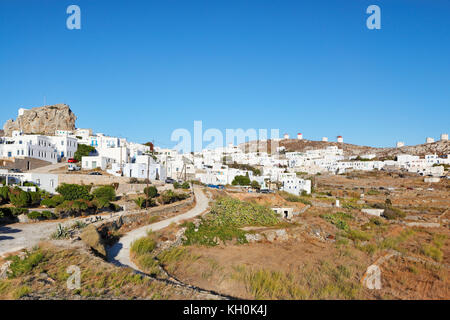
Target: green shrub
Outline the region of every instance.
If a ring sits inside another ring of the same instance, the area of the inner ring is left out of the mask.
[[[3,202],[8,202],[9,200],[9,195],[10,191],[9,187],[5,186],[1,187],[0,188],[0,203]]]
[[[218,225],[222,224],[229,225],[234,225],[239,227],[248,226],[269,226],[277,224],[279,221],[277,215],[271,208],[252,202],[239,201],[239,200],[228,197],[223,197],[216,200],[210,211],[210,216],[213,222]]]
[[[232,182],[232,185],[249,186],[251,182],[249,177],[248,176],[248,175],[245,176],[239,175],[237,176],[236,176]]]
[[[41,205],[46,207],[49,208],[54,208],[64,202],[64,200],[63,196],[59,195],[56,195],[50,198],[44,199],[41,201]]]
[[[36,211],[32,211],[27,214],[28,218],[36,220],[44,220],[53,219],[57,217],[51,212],[49,211],[44,211],[40,212]]]
[[[156,187],[154,186],[151,186],[144,188],[144,194],[149,198],[153,198],[157,196],[158,195],[158,191]]]
[[[257,190],[261,189],[261,187],[259,183],[255,180],[254,179],[251,183],[251,187],[254,189],[258,189]]]
[[[432,259],[438,262],[442,261],[443,257],[443,253],[439,248],[432,245],[424,245],[422,248],[422,252],[427,256],[431,257]]]
[[[186,190],[191,188],[190,187],[190,186],[189,182],[183,182],[185,183],[181,184],[181,188]]]
[[[25,274],[29,272],[42,261],[44,260],[44,254],[39,250],[29,253],[27,252],[25,257],[22,259],[18,256],[13,256],[7,259],[11,260],[11,264],[9,268],[8,274],[8,278],[12,279]]]
[[[184,245],[194,245],[215,246],[219,244],[219,241],[222,241],[225,245],[226,241],[232,241],[230,240],[236,239],[238,244],[247,243],[245,232],[233,225],[228,225],[224,224],[220,225],[215,224],[207,220],[203,220],[197,228],[195,227],[194,223],[190,222],[187,225],[185,233],[185,238],[183,242]]]
[[[217,199],[207,217],[201,220],[197,228],[192,222],[186,225],[185,238],[183,242],[186,245],[193,245],[195,244],[209,246],[214,246],[236,238],[237,244],[246,243],[245,232],[239,228],[246,226],[267,226],[276,225],[279,221],[276,214],[268,207],[249,202],[244,202],[228,197]]]
[[[78,144],[77,149],[77,150],[74,154],[74,159],[81,161],[82,157],[85,156],[89,156],[90,153],[96,151],[94,147],[88,145],[82,144]]]
[[[96,188],[92,193],[93,197],[97,199],[103,199],[108,201],[112,201],[116,200],[116,193],[114,187],[110,186],[103,186]]]
[[[156,241],[152,238],[147,236],[136,240],[131,244],[130,252],[138,256],[152,252],[156,246]]]
[[[406,215],[403,211],[397,208],[392,207],[387,205],[383,214],[384,217],[389,220],[394,220],[396,219],[405,217]]]
[[[338,228],[345,231],[349,231],[350,229],[349,225],[347,224],[347,220],[353,219],[353,217],[351,214],[343,212],[336,212],[338,213],[330,214],[326,214],[319,216],[322,218],[336,226]]]
[[[33,206],[38,206],[41,202],[41,194],[38,192],[29,192],[30,196],[30,205]]]
[[[304,195],[300,196],[299,196],[292,194],[289,193],[285,191],[281,191],[280,193],[279,191],[280,196],[289,202],[298,202],[302,203],[306,205],[312,205],[312,203],[308,200],[304,198]]]
[[[22,286],[15,290],[14,295],[14,299],[19,299],[27,295],[31,292],[31,289],[27,286]]]
[[[160,198],[160,202],[163,204],[167,204],[182,200],[186,199],[190,196],[188,194],[182,193],[175,193],[175,192],[171,190],[167,190],[163,192],[162,191]]]
[[[61,184],[56,190],[57,192],[63,196],[64,200],[69,201],[82,199],[86,200],[90,200],[93,198],[92,197],[89,193],[89,188],[88,186],[73,184]]]
[[[366,232],[354,229],[353,230],[349,230],[346,234],[346,236],[350,239],[355,240],[366,241],[370,240],[372,236]]]
[[[77,200],[71,201],[65,201],[61,204],[56,207],[55,212],[60,215],[65,214],[71,216],[87,215],[95,213],[97,209],[95,203],[87,200],[81,199]]]
[[[16,207],[28,207],[31,203],[31,197],[30,193],[24,191],[19,188],[15,188],[10,191],[9,195],[9,199],[12,204]]]

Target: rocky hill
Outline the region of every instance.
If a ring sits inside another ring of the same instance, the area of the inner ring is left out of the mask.
[[[343,149],[346,156],[355,156],[367,154],[375,154],[380,159],[392,158],[399,154],[408,154],[422,156],[426,154],[437,154],[439,155],[450,154],[450,141],[438,141],[433,143],[423,144],[412,146],[406,146],[399,148],[379,148],[367,146],[362,146],[344,143],[305,140],[291,139],[283,139],[278,142],[278,146],[284,146],[287,152],[297,151],[302,152],[310,150],[326,148],[328,146],[337,146]],[[252,150],[257,150],[256,146],[258,141],[251,141],[238,146],[243,150],[247,151]],[[271,143],[269,139],[268,141],[259,141],[259,151],[266,151],[271,152]]]
[[[5,123],[3,128],[5,136],[11,136],[13,130],[21,130],[27,134],[38,134],[53,135],[56,130],[75,130],[75,125],[76,117],[68,105],[62,104],[55,104],[57,105],[39,107],[28,109],[23,109],[23,114],[18,116],[16,120],[9,120]]]

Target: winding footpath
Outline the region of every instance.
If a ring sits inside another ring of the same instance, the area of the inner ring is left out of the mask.
[[[139,268],[130,260],[130,248],[132,242],[147,235],[147,231],[155,231],[163,229],[173,223],[177,223],[197,216],[203,213],[208,207],[209,203],[209,199],[204,193],[201,188],[195,187],[193,188],[196,201],[195,207],[187,212],[171,218],[138,228],[129,232],[116,243],[112,247],[108,248],[108,261],[116,265],[130,267],[139,272]]]

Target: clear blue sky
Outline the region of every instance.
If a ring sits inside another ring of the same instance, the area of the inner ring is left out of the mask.
[[[345,142],[377,146],[393,146],[398,139],[410,144],[424,143],[426,136],[438,137],[441,132],[450,132],[450,0],[388,0],[285,1],[281,0],[213,0],[81,1],[50,0],[40,1],[0,0],[0,123],[15,117],[19,107],[43,106],[45,95],[47,104],[68,103],[78,117],[77,127],[89,127],[98,132],[126,137],[137,142],[145,142],[154,139],[161,146],[171,146],[170,135],[175,128],[193,129],[193,120],[203,120],[203,128],[243,128],[277,128],[292,135],[302,131],[305,138],[315,140],[327,135],[331,141],[339,134],[344,136]],[[82,30],[66,29],[66,9],[72,3],[81,7]],[[381,7],[381,30],[367,30],[365,9],[373,3]]]

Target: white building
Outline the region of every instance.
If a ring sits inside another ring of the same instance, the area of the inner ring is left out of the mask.
[[[6,185],[10,185],[12,183],[16,183],[21,185],[25,182],[31,182],[37,185],[41,189],[53,194],[56,193],[56,189],[58,186],[58,174],[36,173],[11,173],[6,169],[0,169],[0,176],[5,177],[6,179]]]
[[[81,160],[81,165],[83,170],[90,170],[94,169],[99,168],[103,170],[106,170],[108,166],[112,164],[114,160],[110,158],[99,156],[83,156]]]
[[[298,178],[295,173],[284,173],[280,175],[280,180],[282,184],[281,190],[285,191],[292,194],[299,195],[304,191],[308,194],[312,193],[311,192],[311,180],[306,180]]]
[[[70,137],[67,135],[63,135],[59,136],[48,136],[49,140],[53,143],[57,151],[59,161],[62,158],[73,158],[76,151],[77,151],[78,145],[78,141],[76,138]]]
[[[444,133],[442,135],[441,133],[440,140],[443,141],[448,141],[448,134]]]
[[[146,179],[147,177],[151,180],[160,180],[164,181],[166,178],[166,168],[162,164],[158,163],[150,156],[144,155],[137,157],[136,162],[132,163],[125,163],[121,165],[118,163],[111,163],[111,169],[107,170],[107,172],[116,176],[120,176],[122,171],[122,175],[126,177],[132,177],[142,179]]]
[[[430,137],[427,137],[426,140],[427,145],[429,143],[434,143],[434,138]]]
[[[404,147],[405,146],[404,142],[400,141],[396,143],[396,147],[399,148]]]
[[[304,139],[303,138],[303,137],[302,133],[298,133],[297,135],[297,139],[300,140]]]
[[[0,158],[21,158],[28,157],[46,161],[53,163],[57,163],[58,159],[58,151],[55,146],[50,137],[38,135],[24,135],[20,132],[14,132],[12,137],[8,137],[0,138]]]

